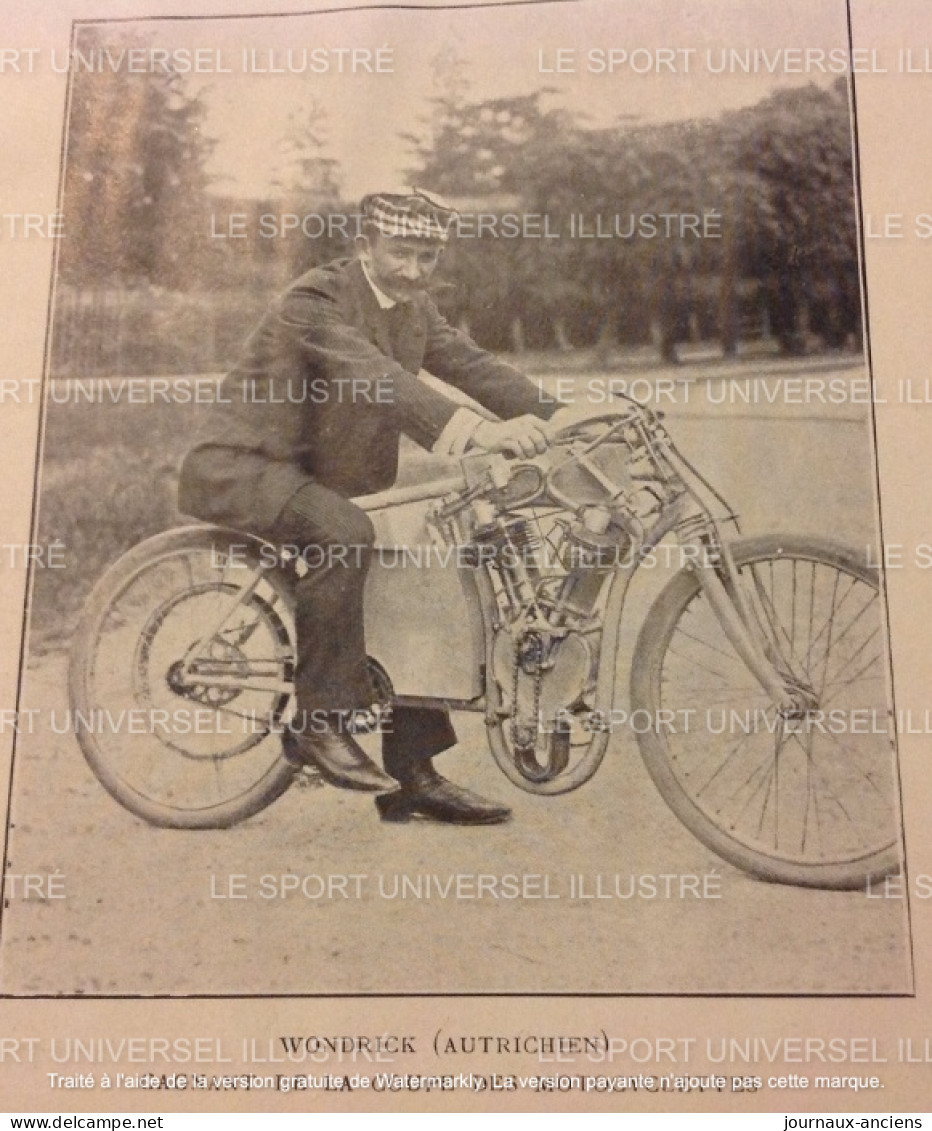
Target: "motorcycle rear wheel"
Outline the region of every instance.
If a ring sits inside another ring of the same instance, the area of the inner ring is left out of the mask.
[[[225,687],[191,684],[178,674],[195,645],[234,604],[260,558],[263,545],[245,535],[205,526],[172,530],[143,541],[112,565],[93,589],[71,646],[69,685],[74,731],[88,764],[105,789],[125,808],[155,826],[190,829],[225,828],[257,813],[278,798],[293,782],[296,771],[283,759],[279,732],[293,695],[280,685],[290,682],[294,659],[294,633],[289,588],[280,570],[269,568],[254,592],[215,633],[200,654],[231,682]]]
[[[637,735],[645,765],[667,804],[698,839],[729,862],[763,879],[811,887],[853,889],[895,871],[900,864],[897,780],[887,695],[882,611],[876,572],[852,549],[818,538],[772,536],[738,541],[731,547],[744,591],[763,649],[817,693],[814,708],[791,718],[779,712],[726,638],[692,569],[679,572],[658,596],[640,631],[631,676],[631,709],[653,721]]]

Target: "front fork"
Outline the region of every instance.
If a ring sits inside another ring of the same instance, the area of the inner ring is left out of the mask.
[[[813,691],[791,673],[780,669],[776,650],[767,642],[761,643],[761,633],[754,628],[756,620],[747,601],[730,548],[714,533],[711,537],[707,534],[684,544],[699,550],[708,565],[696,565],[697,554],[689,559],[700,586],[730,643],[782,715],[791,715],[815,706]]]

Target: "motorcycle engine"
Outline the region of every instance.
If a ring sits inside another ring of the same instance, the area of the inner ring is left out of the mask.
[[[458,539],[467,564],[489,571],[497,605],[491,672],[499,688],[502,712],[508,720],[515,767],[530,782],[555,779],[568,765],[571,741],[564,720],[589,714],[598,673],[602,605],[609,577],[624,565],[633,548],[635,531],[625,510],[624,491],[592,490],[591,476],[578,476],[576,466],[558,470],[561,500],[547,497],[542,476],[532,464],[510,469],[510,477],[477,471],[472,483],[484,485],[461,514]],[[578,504],[564,493],[571,490],[580,497]]]

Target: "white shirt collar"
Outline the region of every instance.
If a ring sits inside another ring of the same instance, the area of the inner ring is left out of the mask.
[[[365,277],[373,292],[380,308],[384,310],[391,309],[397,305],[396,301],[387,296],[376,284],[371,277],[367,269],[364,261],[360,259],[360,264]]]

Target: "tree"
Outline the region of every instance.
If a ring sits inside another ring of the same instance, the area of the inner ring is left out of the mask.
[[[319,202],[332,203],[340,198],[341,180],[338,161],[329,154],[329,134],[326,112],[317,99],[312,98],[288,115],[288,126],[282,147],[282,160],[272,173],[271,182],[273,189],[285,196],[301,196]]]
[[[338,161],[330,155],[328,126],[326,112],[317,99],[310,98],[289,115],[287,129],[282,146],[282,161],[273,172],[271,182],[277,193],[281,211],[304,218],[311,217],[305,225],[287,233],[283,250],[288,275],[294,275],[346,252],[346,243],[329,217],[345,218],[349,211],[342,200],[342,178]],[[346,230],[351,233],[354,229],[347,221]],[[279,255],[278,241],[275,241],[274,252]]]
[[[203,134],[204,107],[177,72],[132,72],[120,65],[110,69],[73,69],[65,170],[64,223],[66,238],[61,242],[60,273],[66,281],[85,284],[132,284],[142,282],[180,287],[192,274],[191,247],[205,236],[207,175],[204,165],[214,143]],[[86,56],[108,48],[114,61],[129,48],[150,46],[140,37],[92,28],[83,28],[78,49]]]
[[[407,171],[411,181],[450,197],[464,212],[461,237],[450,247],[450,269],[457,282],[456,295],[449,304],[449,312],[492,346],[522,349],[526,344],[549,345],[556,339],[565,342],[564,311],[576,287],[555,270],[545,238],[525,235],[524,217],[530,217],[528,227],[533,230],[538,215],[536,175],[539,154],[549,146],[559,146],[573,119],[565,111],[545,108],[542,101],[552,92],[547,88],[522,96],[471,101],[464,63],[452,49],[435,57],[432,109],[419,134],[402,134],[413,150],[415,164]],[[491,220],[482,239],[477,239],[479,213]],[[510,227],[497,222],[511,214]],[[514,213],[520,233],[516,235]]]
[[[719,291],[719,328],[726,353],[735,350],[741,329],[740,294],[757,289],[785,350],[799,349],[807,322],[818,313],[825,336],[839,342],[856,327],[858,286],[848,107],[844,79],[828,90],[813,86],[778,91],[756,105],[706,120],[648,124],[624,118],[609,129],[592,129],[579,117],[547,105],[549,88],[518,97],[472,100],[462,68],[447,64],[422,133],[405,136],[417,157],[411,176],[475,210],[545,217],[557,238],[460,238],[449,258],[461,294],[455,311],[498,348],[508,343],[508,327],[518,328],[511,341],[545,345],[596,340],[604,354],[619,337],[643,341],[656,333],[663,354],[671,360],[697,293]],[[714,235],[680,226],[680,217],[715,215]]]
[[[843,297],[857,290],[857,259],[849,114],[846,84],[842,78],[826,91],[815,86],[779,91],[751,108],[723,116],[720,126],[727,181],[734,209],[733,242],[742,250],[736,257],[735,270],[761,279],[773,329],[786,352],[803,350],[811,290],[821,282],[836,293],[838,300],[830,305],[829,321],[842,317]],[[849,322],[853,304],[855,321],[857,303],[845,302]]]

